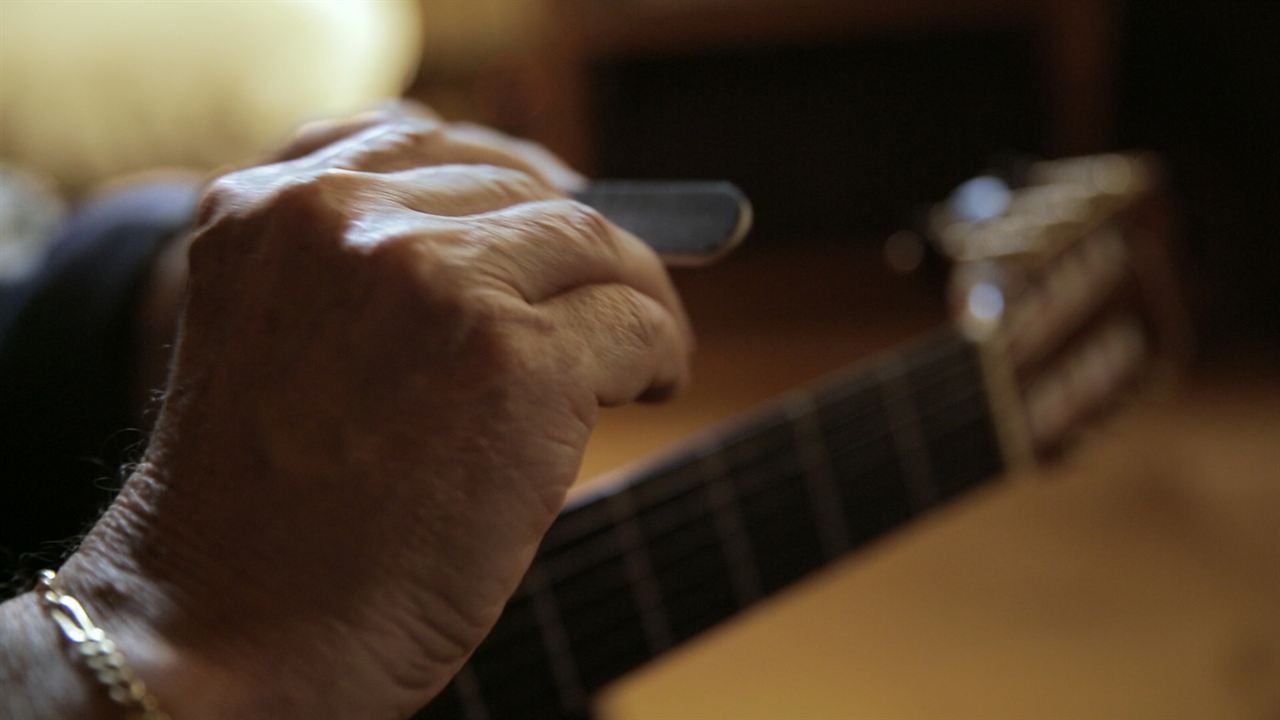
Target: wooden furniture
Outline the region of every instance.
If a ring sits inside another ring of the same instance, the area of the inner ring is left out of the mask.
[[[631,0],[623,3],[600,0],[544,0],[547,10],[544,36],[534,64],[545,97],[524,120],[523,132],[548,145],[582,168],[592,168],[592,98],[589,77],[593,64],[613,59],[715,52],[734,49],[800,45],[922,31],[959,31],[997,27],[1018,28],[1033,36],[1051,131],[1050,150],[1059,155],[1093,152],[1106,147],[1111,123],[1111,90],[1117,10],[1114,0],[763,0]]]

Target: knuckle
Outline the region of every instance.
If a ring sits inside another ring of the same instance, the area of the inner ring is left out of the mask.
[[[449,132],[459,135],[482,133],[486,134],[495,133],[495,131],[477,123],[466,120],[455,120],[448,123],[448,128]]]
[[[301,223],[300,228],[330,229],[326,223],[341,223],[370,211],[368,199],[378,180],[376,175],[340,167],[327,167],[301,177],[295,176],[279,186],[266,205],[268,213],[284,221]]]
[[[221,176],[210,183],[204,191],[197,207],[197,224],[202,225],[217,220],[231,217],[248,218],[256,215],[297,214],[314,214],[322,210],[333,210],[352,203],[357,196],[356,191],[368,182],[366,174],[335,167],[321,169],[304,174],[287,171],[287,166],[260,166]]]
[[[232,257],[245,253],[249,248],[252,232],[246,232],[260,214],[273,203],[279,188],[263,178],[263,173],[250,169],[227,174],[213,180],[205,187],[196,209],[196,230],[188,251],[188,259],[192,273],[197,276],[202,268],[217,264],[223,256]]]
[[[436,244],[424,239],[415,232],[387,234],[371,244],[368,256],[380,274],[389,277],[403,277],[417,278],[424,285],[435,288],[441,294],[451,293],[459,269],[457,262],[451,262],[446,254]]]
[[[330,192],[345,192],[361,186],[368,175],[364,173],[341,167],[327,167],[312,173],[302,185],[308,185],[323,193]]]
[[[467,251],[450,243],[441,242],[419,231],[389,235],[378,240],[367,253],[378,281],[388,292],[403,297],[400,301],[429,316],[458,320],[470,327],[483,330],[493,323],[493,313],[484,302],[473,264]]]
[[[410,98],[398,98],[383,110],[388,116],[405,117],[414,117],[437,122],[441,121],[440,116],[430,107],[421,101]]]
[[[389,124],[391,129],[391,137],[398,138],[407,145],[419,147],[432,147],[444,142],[448,139],[448,129],[443,123],[429,118],[406,116],[401,116]]]
[[[478,164],[450,164],[409,169],[389,179],[402,202],[425,204],[431,213],[454,216],[473,215],[499,208],[508,208],[545,197],[534,179],[521,171],[496,165]]]
[[[356,170],[383,170],[425,162],[437,153],[437,149],[444,141],[444,130],[441,123],[423,118],[401,116],[374,124],[347,141],[332,163],[335,167]]]
[[[245,193],[238,172],[216,178],[206,186],[197,204],[196,217],[197,225],[203,225],[218,217],[225,215],[233,209],[242,204]]]
[[[286,248],[305,243],[311,248],[343,238],[361,210],[354,189],[360,187],[361,179],[358,174],[337,170],[324,170],[305,176],[291,176],[285,181],[256,178],[251,173],[236,173],[214,181],[201,199],[199,231],[192,244],[189,257],[193,266],[207,264],[224,253],[230,256],[259,255],[274,248]]]
[[[479,124],[467,121],[455,121],[447,124],[446,131],[450,138],[460,142],[468,142],[482,144],[489,147],[506,151],[512,144],[510,137],[495,129]]]
[[[540,156],[549,155],[550,151],[544,146],[537,142],[528,139],[516,137],[511,139],[511,144],[513,148],[522,153],[532,156]]]
[[[524,385],[546,376],[547,353],[539,350],[545,345],[537,339],[548,330],[538,326],[546,321],[533,312],[522,312],[493,295],[463,283],[449,297],[449,311],[457,320],[452,344],[470,359],[469,364],[480,383],[507,386]]]
[[[601,212],[592,207],[578,201],[568,200],[563,202],[566,209],[567,219],[571,227],[584,236],[603,239],[612,238],[609,222]]]
[[[601,253],[607,257],[617,259],[622,255],[609,222],[599,211],[583,203],[571,200],[557,200],[547,202],[555,231],[562,236],[585,247]]]
[[[206,267],[213,263],[217,255],[217,247],[218,243],[214,240],[215,234],[206,230],[196,232],[191,241],[187,253],[189,272],[194,280],[202,277]]]
[[[634,352],[649,349],[658,344],[661,336],[661,327],[658,315],[652,311],[651,304],[639,291],[623,286],[618,292],[609,294],[610,301],[606,304],[605,309],[609,316],[601,319],[615,330],[615,340],[621,350]]]
[[[515,169],[494,165],[487,164],[472,166],[472,170],[481,184],[495,194],[498,200],[510,203],[514,203],[541,196],[537,182],[526,173]]]
[[[342,210],[342,204],[334,202],[335,184],[331,171],[325,171],[302,181],[290,183],[278,189],[264,206],[264,214],[271,219],[299,229],[313,230]]]

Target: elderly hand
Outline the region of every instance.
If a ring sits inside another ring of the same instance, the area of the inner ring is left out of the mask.
[[[565,498],[600,406],[664,397],[685,383],[692,338],[682,307],[656,255],[587,207],[564,199],[542,164],[474,128],[454,128],[430,118],[400,115],[305,133],[281,162],[236,172],[214,182],[205,196],[191,250],[188,295],[166,399],[148,451],[121,494],[59,575],[62,583],[92,609],[174,717],[405,717],[439,691],[492,626]]]

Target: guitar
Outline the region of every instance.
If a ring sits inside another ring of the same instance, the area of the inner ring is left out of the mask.
[[[895,351],[785,395],[727,429],[688,444],[594,492],[574,499],[546,536],[532,567],[490,635],[441,695],[414,717],[483,719],[585,717],[591,693],[614,679],[824,565],[1017,466],[1053,458],[1125,395],[1175,373],[1189,344],[1167,255],[1172,226],[1156,163],[1140,156],[1104,156],[1035,164],[1017,190],[988,178],[968,184],[929,215],[930,238],[955,264],[948,291],[956,322]]]

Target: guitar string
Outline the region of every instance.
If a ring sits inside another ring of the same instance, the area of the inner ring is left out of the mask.
[[[848,436],[849,441],[842,447],[829,450],[826,454],[831,456],[882,443],[896,431],[895,425],[873,435],[857,431],[851,427],[870,417],[872,413],[860,413],[863,417],[834,419],[821,423],[817,430],[828,436]],[[784,429],[789,433],[778,449],[794,452],[796,442],[790,435],[795,425],[784,418],[779,424],[755,429],[755,433],[734,438],[708,453],[720,455],[731,468],[741,465],[745,453],[739,448],[769,433]],[[702,456],[695,456],[686,467],[675,473],[681,481],[671,491],[649,496],[637,504],[641,509],[636,513],[650,515],[654,508],[676,503],[702,486],[701,479],[691,468],[697,465]],[[967,409],[967,413],[959,416],[966,421],[970,413],[986,410],[983,406],[971,407],[967,405],[983,395],[977,387],[969,387],[958,393],[951,393],[942,400],[934,402],[920,412],[921,421],[933,422],[940,415],[957,408]],[[612,525],[602,513],[599,522],[578,531],[578,537],[568,542],[539,551],[539,562],[561,562],[555,557],[569,554],[578,546],[589,544],[586,540],[600,533],[608,532]],[[741,486],[756,484],[758,475],[771,465],[761,464],[735,476]],[[617,492],[632,492],[641,484],[633,484],[619,488]],[[756,444],[749,447],[757,455],[765,455]],[[790,468],[787,474],[794,474],[795,468]],[[557,581],[559,573],[552,573]],[[872,403],[878,405],[876,398]]]
[[[794,457],[796,442],[794,435],[787,435],[782,443],[771,443],[767,446],[751,445],[743,452],[742,445],[720,448],[717,452],[726,457],[725,463],[733,471],[724,475],[732,480],[735,498],[746,503],[780,485],[780,480],[803,476],[805,470]],[[718,510],[718,506],[690,507],[693,503],[706,501],[696,492],[702,486],[697,475],[689,474],[683,487],[662,495],[660,500],[636,501],[635,518],[644,517],[646,547],[652,547],[688,525]],[[572,583],[579,575],[593,571],[600,564],[613,562],[637,549],[593,540],[612,533],[612,524],[604,523],[583,534],[584,539],[542,552],[537,560],[556,584]],[[971,388],[959,393],[949,392],[943,401],[935,402],[920,416],[932,429],[928,442],[934,444],[945,435],[963,430],[988,415],[977,390]],[[873,438],[840,424],[833,429],[819,428],[827,437],[828,456],[832,462],[840,462],[862,449],[884,444],[894,429]],[[886,466],[902,460],[898,455],[892,454],[862,468],[841,468],[845,483],[876,474]],[[767,428],[758,433],[758,437],[774,432],[776,428]],[[634,493],[634,485],[618,492]],[[789,434],[796,431],[795,426],[785,426]],[[753,438],[749,436],[736,441],[743,444]]]
[[[935,441],[946,435],[970,429],[979,421],[984,420],[987,416],[983,413],[970,413],[970,417],[967,417],[965,421],[961,423],[952,423],[950,426],[938,429],[938,431],[930,434],[930,440]],[[618,561],[625,553],[621,552],[613,555],[603,560],[600,564],[605,564]],[[870,466],[861,475],[875,474],[873,473],[880,468],[880,466]],[[512,630],[518,630],[518,628],[513,629],[509,626],[505,629],[509,632],[503,633],[513,636],[509,639],[514,640],[517,633]],[[913,517],[917,513],[913,513],[901,518],[895,523],[895,526]],[[571,581],[574,577],[582,575],[578,573],[573,576],[568,576],[559,580],[559,582],[566,582]],[[634,619],[634,616],[629,614],[628,616],[620,619],[615,625],[620,624],[628,620]],[[615,587],[611,588],[610,592],[616,592],[618,588],[623,587],[626,583],[618,583]],[[712,544],[704,548],[700,548],[697,552],[705,552],[709,549],[718,545]],[[770,485],[767,478],[760,484],[767,489]],[[697,514],[702,517],[706,516],[707,510]],[[577,606],[585,605],[588,603],[578,601]],[[795,474],[792,470],[783,474],[788,475]],[[528,653],[536,659],[538,653]],[[897,458],[889,458],[890,465]],[[492,651],[496,646],[489,646],[488,650]],[[563,599],[556,599],[563,606]],[[533,660],[529,663],[520,663],[523,665],[532,664]],[[513,602],[518,600],[521,598],[513,598]],[[532,624],[527,622],[521,624],[530,625]],[[714,512],[712,507],[707,509]],[[778,479],[780,475],[772,479]],[[609,593],[603,593],[600,595],[606,595]],[[971,400],[973,397],[965,398]],[[880,465],[887,464],[882,462]],[[664,592],[664,596],[668,595]],[[658,539],[655,535],[655,540]]]
[[[610,555],[603,550],[583,553],[584,548],[601,547],[595,543],[582,543],[559,550],[554,556],[538,558],[555,583],[572,581],[581,572],[589,571],[599,564],[611,561],[631,550],[616,551],[609,547]],[[779,456],[773,461],[753,464],[747,468],[727,474],[734,482],[735,496],[745,502],[777,485],[782,481],[805,471],[797,464],[789,464]],[[675,523],[667,522],[660,532],[644,533],[649,544],[656,542],[689,523],[705,517],[705,512],[692,519],[681,517],[684,513],[674,507],[669,511],[659,511],[654,509],[665,506],[675,506],[687,501],[699,487],[696,483],[688,491],[677,494],[662,502],[649,505],[636,513],[658,520],[664,516],[680,518]],[[953,414],[947,423],[939,426],[927,437],[927,442],[933,443],[952,433],[972,427],[975,423],[988,417],[985,408],[972,405],[972,401],[981,396],[978,392],[951,400],[948,409],[968,404],[968,412]],[[852,480],[874,474],[900,460],[896,455],[864,468],[853,475],[841,474],[842,479]],[[828,457],[842,456],[869,443],[859,436],[856,441],[828,450]],[[715,513],[716,508],[709,505],[708,510]],[[881,437],[876,440],[882,442],[887,438]],[[738,469],[737,463],[729,466]],[[585,555],[587,560],[579,559]]]
[[[954,355],[959,350],[968,349],[962,343],[942,342],[909,359],[900,375],[905,378],[927,373],[930,377],[914,387],[908,386],[902,394],[905,399],[953,379],[955,375],[975,370],[969,362],[939,364],[938,360],[954,360],[947,355]],[[860,390],[867,387],[869,373],[861,372],[843,382],[830,382],[824,386],[816,386],[806,391],[811,396],[821,394],[815,401],[816,408],[829,411],[851,398]],[[771,477],[760,477],[760,472],[752,471],[734,476],[734,481],[741,484],[735,493],[740,499],[745,500],[778,484],[778,480],[795,474],[796,468],[787,467],[781,473],[771,473]],[[861,406],[845,416],[837,416],[820,428],[825,432],[830,432],[833,427],[841,431],[857,425],[871,413]],[[950,408],[972,400],[975,396],[980,395],[980,383],[976,383],[974,390],[949,399],[944,403],[936,403],[920,411],[921,416],[938,414],[940,407]],[[733,445],[745,443],[777,429],[777,424],[770,424],[733,438],[715,451],[720,452],[732,451]],[[980,412],[962,423],[940,429],[929,440],[933,442],[949,433],[965,429],[987,416]],[[606,557],[596,565],[615,563],[633,549],[628,547]],[[872,474],[883,466],[899,460],[895,457],[889,457],[887,463],[883,461],[866,469],[861,475]],[[850,447],[856,447],[861,443],[849,443],[848,447],[834,448],[827,453],[831,456],[848,451]],[[560,578],[556,582],[567,582],[581,576],[583,569]],[[696,513],[694,523],[698,517],[706,517],[708,512],[715,512],[717,508],[709,507]],[[679,497],[688,493],[688,489],[680,488],[670,496],[677,502]],[[648,510],[669,501],[665,498],[657,503],[650,503]],[[649,537],[650,542],[659,540],[670,533]],[[630,492],[633,486],[624,486],[618,492]],[[853,437],[864,438],[866,434],[854,433]],[[886,436],[892,433],[891,429],[878,435]],[[616,592],[616,587],[608,590],[605,594]],[[549,558],[542,558],[538,562],[547,563]],[[536,659],[538,653],[528,653]],[[593,568],[589,567],[584,570],[588,572]]]
[[[756,485],[768,486],[770,482],[795,473],[795,468],[788,467],[781,473],[776,473],[771,477],[765,477],[761,483],[758,471],[749,471],[744,474],[740,474],[734,479],[742,486],[737,494],[746,499],[756,491],[741,492],[741,488],[750,488]],[[935,403],[921,413],[922,417],[928,417],[937,414],[942,410],[951,408],[973,400],[979,394],[975,388],[957,397],[953,397],[944,403]],[[852,437],[857,438],[858,442],[848,444],[844,447],[832,449],[828,454],[834,456],[846,452],[851,448],[877,441],[882,441],[893,432],[891,430],[879,433],[875,441],[867,441],[865,433],[853,433]],[[545,554],[536,561],[545,565],[567,563],[562,558],[570,556],[574,543],[563,547],[554,549],[551,556]],[[680,489],[657,502],[649,501],[644,510],[648,510],[668,503],[678,503],[680,497],[689,493],[699,487],[699,483],[691,483],[689,487]],[[827,426],[834,425],[841,430],[846,430],[848,425],[856,425],[858,420],[863,420],[866,413],[857,413],[850,416],[835,419],[842,421],[838,424],[828,422]],[[579,573],[567,573],[561,572],[551,572],[555,582],[565,582],[573,580]],[[733,443],[744,443],[750,441],[754,435],[735,438],[717,451],[726,452]],[[889,460],[867,468],[863,474],[871,474],[898,459],[890,456]],[[947,433],[962,429],[968,423],[962,423],[953,428],[944,426],[937,434],[938,438]],[[603,557],[602,562],[612,562],[625,553],[611,552]],[[819,407],[828,408],[833,404],[826,397],[819,400]],[[755,436],[774,430],[773,426],[762,428],[756,428]],[[668,533],[664,533],[649,536],[651,541],[661,540]],[[630,492],[631,486],[619,488],[619,492]],[[920,392],[929,388],[929,386],[922,386],[915,391]],[[609,526],[605,524],[598,530],[607,531]],[[944,376],[939,382],[953,378]],[[594,563],[584,568],[589,571]],[[705,517],[706,511],[697,514]],[[980,412],[974,420],[983,416]],[[848,398],[839,395],[841,400]],[[942,348],[946,350],[955,348]],[[595,533],[585,533],[591,535]]]
[[[488,692],[498,691],[501,687],[512,685],[511,678],[516,677],[516,671],[539,664],[541,660],[542,649],[535,632],[531,635],[527,633],[530,628],[536,631],[536,624],[526,620],[523,624],[525,628],[514,628],[507,626],[504,633],[511,637],[505,638],[506,642],[495,645],[487,645],[477,652],[478,656],[483,651],[484,655],[489,655],[502,648],[511,645],[513,641],[520,645],[528,647],[534,651],[525,653],[502,653],[509,657],[519,657],[526,661],[520,662],[514,667],[509,666],[503,669],[507,671],[496,683],[491,681],[483,684],[483,690],[487,696]],[[608,631],[614,630],[626,623],[635,619],[635,613],[627,612],[613,623],[604,627],[596,628],[589,634],[597,640],[607,635]],[[953,427],[948,430],[936,433],[932,440],[951,433],[971,428],[979,421],[986,418],[980,414],[968,422]],[[895,519],[892,527],[898,527],[924,511],[926,508],[916,508],[908,515]],[[617,561],[622,558],[622,553],[605,560],[602,565]],[[704,553],[718,546],[718,544],[712,544],[695,551]],[[533,641],[520,643],[517,638],[522,634]],[[625,587],[625,583],[619,583],[611,591],[616,592],[618,588]],[[564,607],[563,601],[557,597],[556,602]],[[678,599],[678,595],[669,597],[668,601]],[[576,634],[582,635],[582,628],[575,628],[580,631]],[[565,578],[561,582],[573,579]],[[579,607],[587,603],[578,603]],[[645,609],[636,607],[642,612]],[[663,597],[668,597],[666,592]],[[607,593],[600,596],[605,597]]]
[[[624,546],[613,543],[590,543],[554,557],[539,560],[557,587],[572,587],[575,581],[636,551],[636,547]],[[652,522],[645,522],[645,547],[652,548],[720,510],[700,496],[691,493],[674,500],[661,510],[648,509]],[[783,487],[793,490],[791,479],[801,480],[804,469],[792,463],[776,462],[761,464],[729,476],[734,484],[735,495],[744,505],[765,494]],[[934,443],[946,436],[968,430],[987,416],[978,408],[962,416],[957,416],[944,426],[937,427],[929,440]],[[596,596],[614,592],[626,584],[621,582],[595,589],[595,593],[588,595],[559,592],[558,596],[562,609],[568,611],[590,603]],[[853,472],[840,473],[847,486],[863,478],[874,477],[886,466],[899,460],[894,456],[889,456]],[[847,451],[844,446],[830,452],[833,457],[844,455]],[[665,569],[669,563],[657,563],[654,569]],[[688,555],[701,549],[690,547]]]
[[[790,482],[785,485],[781,482],[796,477],[804,470],[788,466],[778,473],[768,475],[755,473],[731,478],[736,482],[745,481],[742,486],[737,486],[736,496],[744,503],[780,487],[790,487]],[[555,579],[556,584],[569,584],[622,559],[637,548],[614,548],[607,554],[593,554],[587,563],[578,562],[564,575]],[[628,586],[626,580],[596,588],[590,595],[557,594],[557,601],[563,611],[570,612],[589,605]],[[646,546],[651,546],[717,512],[717,507],[709,505],[687,513],[691,517],[683,518],[676,526],[666,528],[664,532],[646,536]],[[971,429],[986,416],[980,413],[972,413],[970,417],[937,433],[931,440],[936,441],[948,435]],[[855,475],[845,478],[851,480],[873,476],[897,458],[890,458],[888,462],[864,468]],[[693,555],[719,545],[718,540],[688,549],[687,555]],[[658,570],[665,570],[671,563],[654,566]],[[569,561],[563,559],[562,564],[568,565]],[[928,508],[914,508],[918,512]],[[801,491],[801,486],[792,490]]]
[[[711,449],[695,448],[681,458],[681,469],[665,477],[659,473],[616,488],[613,492],[624,492],[632,487],[648,484],[652,493],[652,483],[687,474],[695,474],[692,468],[706,454],[726,454],[739,444],[747,443],[763,434],[781,429],[790,429],[794,422],[777,411],[772,411],[752,418],[741,426],[727,430],[728,438],[719,442]],[[882,410],[885,403],[901,401],[931,389],[975,368],[961,364],[936,362],[953,358],[940,358],[932,352],[923,360],[913,358],[919,365],[903,372],[910,373],[942,367],[941,375],[930,377],[907,391],[887,395],[883,404],[877,400],[859,405],[845,415],[837,415],[820,423],[824,432],[841,432],[851,426],[866,422],[868,417]],[[832,387],[815,387],[792,391],[792,395],[803,393],[814,399],[815,413],[838,412],[837,407],[853,398],[859,390],[871,391],[872,387],[860,387],[869,373],[860,373],[855,378]],[[544,543],[539,553],[556,552],[600,531],[606,531],[612,523],[602,514],[595,523],[588,523],[589,516],[578,521],[589,526],[575,530],[569,540],[557,545]],[[686,493],[701,484],[695,480],[676,485],[667,492],[649,494],[647,506],[656,506]],[[872,435],[857,433],[869,445],[884,439],[885,434]],[[937,410],[937,403],[920,411],[922,416],[932,416]],[[562,518],[571,524],[580,519],[571,517]],[[948,344],[941,351],[956,350],[955,346]],[[574,511],[584,510],[587,506],[577,506]],[[550,539],[555,540],[554,527]],[[935,362],[935,368],[926,367]]]

